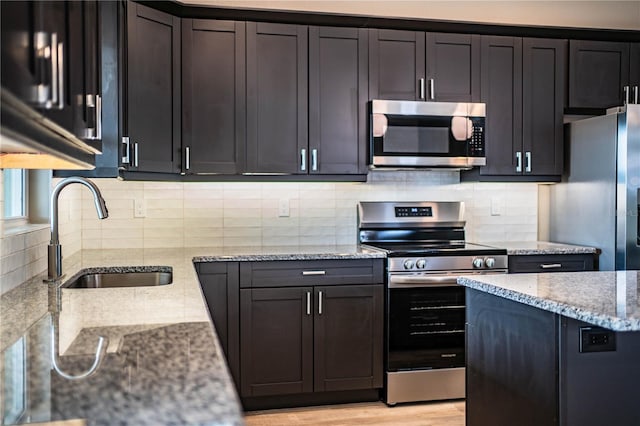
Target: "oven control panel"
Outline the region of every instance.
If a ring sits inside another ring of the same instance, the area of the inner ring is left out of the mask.
[[[395,217],[433,217],[433,211],[431,206],[421,207],[415,206],[417,207],[403,207],[395,206]]]
[[[404,258],[400,257],[394,258],[389,258],[389,272],[410,271],[423,271],[427,272],[477,270],[486,270],[507,269],[508,265],[507,255],[496,255],[494,256],[449,256],[418,258],[420,257]]]

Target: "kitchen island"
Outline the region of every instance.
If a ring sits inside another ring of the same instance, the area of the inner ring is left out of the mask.
[[[590,272],[502,275],[487,275],[459,278],[458,283],[467,287],[467,366],[466,375],[467,393],[466,422],[467,426],[484,425],[567,425],[572,426],[640,424],[640,412],[637,405],[637,384],[640,380],[640,310],[638,295],[640,271],[614,271],[610,272]]]
[[[46,273],[38,275],[0,297],[0,369],[2,381],[3,424],[83,419],[89,425],[129,424],[134,425],[243,425],[243,413],[220,344],[202,295],[193,261],[210,262],[271,259],[326,258],[382,258],[385,253],[363,250],[354,246],[240,248],[82,250],[63,259],[64,278],[51,284],[42,283]],[[134,265],[152,269],[156,266],[170,266],[173,273],[173,281],[170,285],[147,287],[78,289],[64,288],[65,284],[88,268],[92,271],[115,272]],[[99,337],[105,338],[106,348],[94,373],[82,378],[96,360]]]

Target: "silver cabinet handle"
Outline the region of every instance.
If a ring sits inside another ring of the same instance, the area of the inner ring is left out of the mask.
[[[629,104],[630,96],[630,88],[629,86],[625,86],[623,87],[624,95],[624,105]]]
[[[102,99],[100,95],[96,95],[96,134],[95,139],[97,140],[101,140],[102,138]]]
[[[55,103],[54,108],[59,109],[63,109],[65,105],[65,101],[64,96],[65,92],[64,77],[64,46],[62,42],[57,44],[57,68],[58,88],[58,92],[57,103]],[[55,47],[55,43],[52,36],[52,43]],[[55,34],[51,35],[54,36]]]
[[[637,85],[635,86],[634,87],[634,95],[633,100],[634,98],[634,104],[638,104],[639,102],[639,86]]]
[[[560,263],[554,263],[550,264],[542,264],[539,266],[543,269],[555,269],[562,268],[562,264]]]
[[[138,167],[139,163],[139,145],[138,143],[134,143],[134,167]]]
[[[306,149],[301,149],[301,154],[300,152],[301,159],[301,163],[300,170],[302,171],[306,171]]]
[[[531,152],[527,151],[526,153],[525,151],[525,172],[531,172]]]
[[[100,96],[98,95],[87,94],[85,98],[87,108],[93,108],[95,111],[95,124],[94,128],[88,128],[84,130],[85,139],[92,140],[101,140],[102,136],[102,101]]]
[[[186,146],[188,147],[185,147],[185,170],[189,170],[190,168],[190,147]]]
[[[522,154],[519,150],[517,153],[516,151],[516,158],[517,162],[516,167],[516,172],[522,172]]]
[[[419,81],[419,98],[424,100],[425,98],[425,80],[424,78],[420,78]]]
[[[311,170],[313,171],[317,171],[318,169],[318,150],[316,149],[312,149],[311,154]]]
[[[430,100],[434,100],[435,98],[435,83],[433,78],[431,78],[430,80],[429,78],[430,90]]]
[[[41,64],[44,63],[49,70],[46,74],[53,75],[54,71],[54,66],[49,35],[44,32],[35,32],[33,37],[36,72],[40,77],[42,73],[40,70]],[[51,101],[51,81],[42,81],[38,80],[32,88],[30,96],[30,100],[36,107],[47,108],[47,104]]]
[[[322,310],[323,296],[323,292],[321,291],[319,291],[318,308],[318,314],[321,315],[322,315]]]
[[[311,294],[310,292],[306,292],[306,315],[311,315]]]
[[[60,63],[59,62],[58,55],[59,51],[57,47],[57,34],[52,32],[50,40],[51,40],[49,48],[51,57],[51,90],[50,99],[47,103],[46,108],[51,109],[58,104],[59,88],[58,86],[59,82],[58,75]]]
[[[302,275],[305,276],[321,276],[326,274],[326,271],[322,270],[315,270],[311,271],[302,271]]]
[[[122,137],[122,143],[125,147],[124,155],[122,157],[122,163],[125,164],[130,164],[130,141],[129,137],[124,136],[126,137]]]

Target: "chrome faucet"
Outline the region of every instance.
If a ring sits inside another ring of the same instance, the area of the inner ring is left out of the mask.
[[[74,183],[78,183],[84,185],[89,188],[93,195],[97,212],[100,219],[104,219],[108,217],[108,211],[104,200],[99,189],[93,182],[81,177],[69,177],[59,182],[55,187],[52,192],[50,200],[50,222],[51,238],[48,249],[48,282],[58,280],[62,275],[62,255],[58,229],[58,200],[61,190],[68,185]]]

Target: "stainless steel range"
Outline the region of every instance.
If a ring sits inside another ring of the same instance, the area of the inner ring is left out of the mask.
[[[387,251],[386,335],[385,378],[385,402],[390,405],[407,402],[465,398],[465,291],[456,282],[457,276],[473,274],[507,273],[507,250],[465,242],[464,204],[460,202],[423,202],[359,202],[358,210],[359,243]]]

